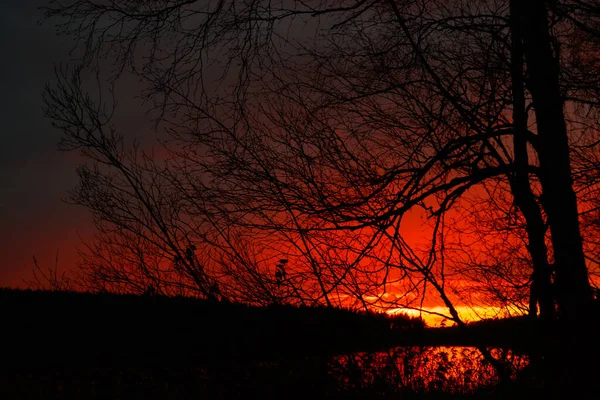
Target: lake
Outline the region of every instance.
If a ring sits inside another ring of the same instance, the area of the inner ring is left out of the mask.
[[[348,396],[395,397],[411,394],[427,396],[437,394],[468,395],[485,388],[494,387],[498,382],[498,375],[495,369],[475,347],[441,347],[411,346],[393,348],[386,352],[345,354],[332,357],[309,357],[255,362],[225,359],[203,366],[166,365],[159,367],[67,367],[17,368],[2,374],[2,392],[6,394],[5,398],[31,398],[35,399],[58,398],[135,398],[156,399],[199,398],[299,398],[311,400],[323,398],[344,398]],[[528,358],[508,350],[492,349],[491,354],[509,368],[513,376],[528,365]]]

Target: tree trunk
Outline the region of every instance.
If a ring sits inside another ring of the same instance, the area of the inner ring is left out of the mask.
[[[540,208],[531,189],[528,170],[529,164],[527,148],[527,117],[523,71],[524,61],[522,35],[518,17],[520,13],[518,9],[521,0],[510,0],[511,14],[512,43],[511,54],[511,82],[513,102],[513,114],[514,134],[513,138],[514,154],[514,173],[509,177],[511,189],[516,205],[525,218],[528,243],[527,247],[531,257],[533,266],[532,282],[530,292],[530,315],[535,318],[537,314],[537,305],[539,301],[540,319],[547,321],[554,319],[554,301],[551,291],[551,281],[545,237],[546,229]]]
[[[546,4],[545,0],[529,0],[520,2],[520,18],[528,77],[528,88],[531,94],[536,117],[538,136],[537,148],[540,165],[540,181],[542,188],[542,205],[547,214],[552,240],[556,270],[557,300],[560,314],[567,319],[571,319],[583,316],[590,304],[592,297],[584,256],[578,218],[577,202],[571,174],[568,139],[562,99],[559,86],[559,65],[552,52]]]

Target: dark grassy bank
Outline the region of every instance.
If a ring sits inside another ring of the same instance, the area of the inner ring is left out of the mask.
[[[392,381],[378,380],[355,381],[351,388],[339,386],[340,378],[353,379],[351,375],[334,377],[324,372],[323,365],[312,361],[292,366],[266,366],[250,369],[234,365],[228,366],[219,365],[210,369],[156,368],[105,368],[87,369],[63,368],[44,371],[39,370],[5,373],[0,376],[0,395],[5,399],[140,399],[148,400],[203,399],[267,399],[271,400],[290,399],[297,400],[346,399],[506,399],[510,393],[527,397],[527,392],[489,387],[483,387],[471,393],[441,389],[419,390],[394,386]]]
[[[540,344],[540,337],[551,341],[552,335],[542,335],[540,326],[526,317],[475,322],[466,327],[426,328],[420,319],[399,315],[393,317],[386,314],[358,312],[339,308],[282,306],[258,307],[222,302],[214,302],[185,297],[119,295],[103,293],[88,293],[0,289],[0,313],[8,346],[0,363],[12,365],[88,363],[92,365],[161,365],[166,362],[195,366],[223,359],[245,362],[266,361],[314,356],[325,357],[345,353],[382,351],[394,346],[480,346],[508,348],[524,352]]]
[[[402,316],[390,317],[384,314],[356,312],[336,308],[276,306],[264,308],[221,302],[213,302],[181,297],[142,296],[0,289],[0,312],[7,342],[11,344],[0,362],[11,364],[58,364],[87,363],[95,365],[141,365],[171,363],[179,365],[196,365],[222,359],[239,360],[246,362],[276,360],[311,356],[328,356],[344,352],[373,351],[388,348],[402,333],[416,335],[423,330],[423,321]]]

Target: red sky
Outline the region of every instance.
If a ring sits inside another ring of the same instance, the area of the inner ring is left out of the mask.
[[[33,266],[32,258],[34,254],[42,265],[53,265],[56,252],[59,252],[59,265],[62,270],[73,268],[76,260],[76,247],[79,234],[85,236],[91,234],[90,217],[83,208],[66,204],[61,200],[67,196],[67,190],[76,184],[75,168],[82,160],[75,154],[56,151],[60,134],[51,128],[50,121],[43,117],[41,94],[46,83],[53,81],[55,64],[68,62],[71,45],[65,37],[56,37],[51,25],[40,26],[36,23],[40,16],[36,9],[44,0],[5,0],[0,3],[0,54],[6,55],[0,65],[0,80],[3,94],[0,98],[0,117],[3,122],[2,131],[3,144],[0,148],[0,261],[0,286],[24,286],[23,279],[30,279]],[[142,134],[148,121],[132,101],[129,105],[121,103],[121,108],[128,116],[117,119],[122,125]],[[421,222],[417,216],[405,221],[409,225],[418,226]],[[465,314],[467,319],[473,318]]]

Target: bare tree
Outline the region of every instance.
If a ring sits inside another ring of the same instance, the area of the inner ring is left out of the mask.
[[[583,167],[587,136],[568,121],[590,121],[575,106],[595,107],[595,82],[584,81],[593,66],[583,61],[588,48],[573,43],[595,44],[593,17],[596,10],[578,2],[455,1],[271,2],[129,1],[98,2],[75,0],[66,4],[50,3],[46,15],[64,17],[58,29],[84,43],[83,66],[98,67],[107,56],[114,61],[109,80],[114,84],[126,72],[144,80],[158,126],[169,134],[163,150],[169,155],[159,162],[126,141],[110,123],[111,110],[86,95],[79,73],[62,77],[59,86],[46,91],[48,114],[65,133],[67,149],[80,149],[95,165],[80,169],[81,185],[73,192],[73,200],[91,209],[100,229],[100,247],[93,247],[87,263],[96,281],[143,292],[148,284],[162,291],[183,290],[209,298],[227,298],[255,302],[295,301],[305,303],[380,305],[422,309],[426,294],[432,288],[456,322],[462,322],[451,294],[468,273],[456,252],[449,260],[447,217],[477,194],[498,214],[509,203],[512,216],[518,209],[519,229],[496,232],[520,243],[512,258],[500,257],[507,247],[485,248],[498,279],[482,279],[479,286],[521,301],[529,290],[528,312],[553,318],[556,303],[562,315],[577,317],[592,299],[579,223],[575,187],[589,175],[571,168],[572,153]],[[406,232],[404,220],[420,213],[429,219],[428,240],[417,247]],[[502,187],[511,200],[495,203],[490,187]],[[580,66],[563,68],[562,44],[571,49],[570,63]],[[482,249],[460,249],[472,259]],[[501,281],[511,282],[504,291],[497,287]]]

